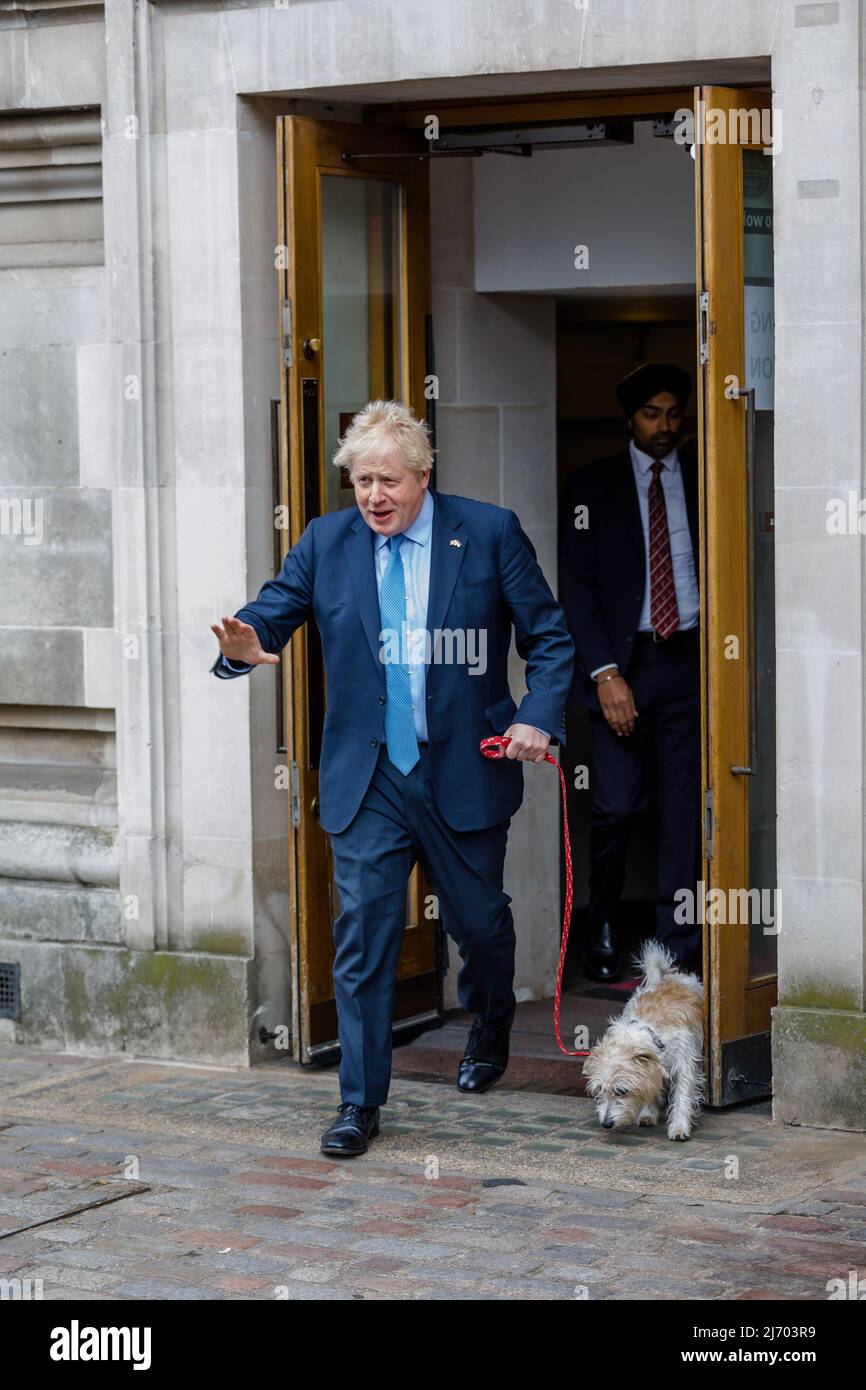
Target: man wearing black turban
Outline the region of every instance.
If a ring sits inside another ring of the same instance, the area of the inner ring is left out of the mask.
[[[694,456],[677,447],[691,388],[690,374],[670,363],[649,363],[629,373],[616,387],[630,433],[627,449],[574,472],[565,485],[560,516],[561,595],[578,653],[571,697],[589,707],[594,759],[590,868],[589,936],[584,943],[584,962],[592,978],[607,981],[619,978],[622,960],[612,924],[624,878],[627,843],[634,817],[648,804],[651,764],[656,765],[659,813],[656,936],[687,968],[700,970],[701,926],[677,921],[677,889],[696,891],[700,817],[699,551],[697,465]]]

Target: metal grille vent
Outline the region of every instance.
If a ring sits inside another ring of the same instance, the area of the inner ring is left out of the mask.
[[[15,963],[0,962],[0,1017],[15,1020],[20,1020],[20,965]]]

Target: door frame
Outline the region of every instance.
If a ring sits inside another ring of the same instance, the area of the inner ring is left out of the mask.
[[[601,117],[661,118],[683,108],[695,109],[697,87],[571,94],[567,93],[529,95],[513,101],[496,98],[425,100],[422,104],[399,102],[363,107],[359,129],[377,128],[393,137],[425,130],[432,109],[437,114],[445,113],[463,129],[500,125],[552,126]],[[703,929],[705,996],[705,1043],[712,1067],[710,1104],[723,1104],[719,1073],[720,1049],[714,1045],[723,1015],[722,1004],[743,974],[725,970],[721,938]],[[702,745],[702,798],[707,791],[710,708],[707,692],[707,626],[712,617],[706,611],[707,464],[701,430],[699,479],[701,530],[701,613]],[[286,664],[286,743],[293,749],[293,704],[306,683],[306,651],[296,632]],[[775,976],[771,976],[741,1004],[747,1026],[763,1018],[775,996]],[[286,411],[280,411],[280,476],[283,497],[301,482],[284,474],[289,442]],[[278,194],[280,243],[284,244],[288,213],[282,196],[285,183],[281,145],[278,139]],[[290,892],[292,904],[303,906],[304,883],[298,872],[297,854],[290,854]],[[708,849],[706,834],[702,838],[702,870],[704,881],[710,882]],[[293,990],[293,1036],[297,1036],[295,1014],[302,981],[296,977]],[[697,219],[695,231],[696,264],[701,267],[701,219]],[[697,352],[699,421],[704,390]],[[280,278],[281,327],[287,280]],[[768,99],[769,80],[766,92],[761,86],[749,88],[757,98]],[[700,316],[697,304],[701,282],[699,268],[696,286],[696,318],[700,330]],[[285,545],[294,544],[299,536],[292,534]]]

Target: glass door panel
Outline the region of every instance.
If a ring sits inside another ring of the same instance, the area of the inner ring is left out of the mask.
[[[280,452],[282,494],[291,523],[283,544],[293,544],[313,516],[356,505],[351,483],[333,466],[333,454],[353,415],[372,398],[405,400],[424,418],[425,331],[429,305],[429,220],[426,160],[416,158],[424,138],[401,131],[388,132],[389,157],[381,160],[382,131],[296,116],[278,119],[279,241],[286,251],[279,277],[282,339]],[[302,1061],[331,1060],[338,1048],[332,969],[334,953],[332,922],[341,910],[327,837],[318,824],[318,778],[324,713],[324,663],[317,629],[311,621],[293,637],[285,668],[287,745],[291,762],[292,822],[289,840],[293,1006],[293,1056]],[[442,1017],[437,922],[423,913],[425,885],[417,867],[407,890],[407,928],[400,957],[394,1005],[394,1033],[434,1024]]]
[[[745,387],[755,395],[747,398],[747,454],[751,616],[754,642],[750,653],[750,765],[753,771],[749,781],[749,978],[776,974],[779,915],[777,911],[776,832],[774,547],[773,411],[774,399],[773,163],[760,148],[742,150],[745,365]]]
[[[323,174],[321,178],[322,302],[323,326],[328,355],[324,366],[324,442],[326,459],[331,459],[353,415],[370,400],[401,398],[402,328],[399,293],[402,279],[401,186],[398,182],[369,178]],[[332,467],[325,473],[328,510],[356,504],[350,480]]]

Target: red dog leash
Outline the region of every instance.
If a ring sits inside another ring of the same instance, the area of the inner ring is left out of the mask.
[[[562,796],[566,881],[566,887],[561,949],[560,953],[554,1001],[554,1017],[556,1041],[563,1052],[571,1056],[589,1056],[589,1050],[573,1050],[565,1046],[561,1037],[559,1024],[562,980],[572,912],[573,892],[572,860],[568,822],[565,777],[561,766],[549,752],[544,760],[554,766],[559,774]],[[480,745],[482,755],[491,759],[503,758],[507,747],[511,741],[509,737],[498,735],[482,739]]]

